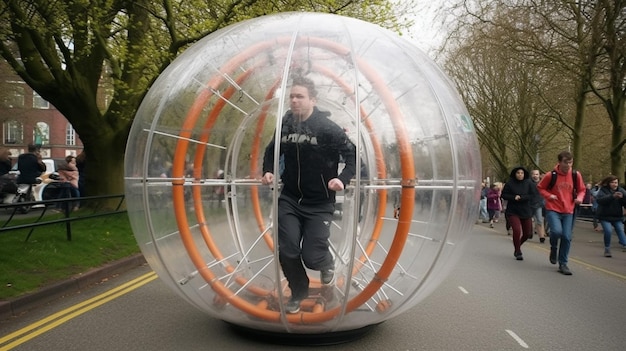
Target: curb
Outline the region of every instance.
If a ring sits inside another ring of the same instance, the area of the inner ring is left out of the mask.
[[[66,280],[47,286],[43,287],[35,292],[6,301],[0,301],[0,319],[7,319],[11,317],[16,316],[35,307],[39,306],[68,294],[77,292],[116,274],[122,273],[139,266],[146,264],[146,260],[142,254],[137,254],[132,256],[119,260],[91,270],[87,272],[78,274]]]

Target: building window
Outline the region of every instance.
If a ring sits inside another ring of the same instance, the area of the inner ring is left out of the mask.
[[[8,84],[8,91],[3,94],[3,105],[8,108],[24,108],[24,87],[18,84]]]
[[[8,121],[3,124],[3,128],[4,142],[6,144],[23,144],[23,127],[21,123],[17,121],[13,120],[12,121]]]
[[[48,145],[49,143],[50,133],[49,126],[47,123],[43,122],[37,122],[33,130],[33,144],[38,145]]]
[[[37,93],[33,91],[33,108],[40,109],[49,109],[49,102],[44,99]]]
[[[76,141],[75,132],[72,126],[68,123],[66,127],[66,145],[70,145],[72,146],[76,145]]]
[[[48,148],[41,148],[40,147],[39,152],[42,158],[51,158],[51,150]]]

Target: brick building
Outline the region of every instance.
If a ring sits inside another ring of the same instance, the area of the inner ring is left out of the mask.
[[[82,150],[83,146],[81,141],[71,125],[56,108],[41,97],[7,67],[6,62],[2,61],[0,66],[4,66],[0,70],[0,122],[2,126],[2,138],[0,146],[7,148],[11,151],[13,161],[19,154],[26,152],[28,143],[38,145],[43,158],[51,158],[58,162],[62,160],[68,155],[78,155]]]

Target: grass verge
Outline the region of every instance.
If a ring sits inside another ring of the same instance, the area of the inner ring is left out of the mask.
[[[72,240],[68,241],[66,235],[66,227],[64,223],[36,227],[26,243],[25,239],[30,229],[13,230],[0,233],[0,293],[0,300],[7,300],[36,290],[41,287],[69,278],[77,274],[102,265],[141,252],[132,233],[127,213],[112,215],[75,221],[71,222]],[[26,219],[12,219],[10,226],[33,222]],[[63,215],[50,215],[49,220]],[[71,216],[80,216],[80,210]]]

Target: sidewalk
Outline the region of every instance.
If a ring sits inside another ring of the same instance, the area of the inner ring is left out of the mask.
[[[590,269],[595,269],[611,275],[626,280],[626,252],[622,252],[616,235],[614,232],[611,241],[611,251],[613,257],[609,258],[604,257],[603,231],[595,232],[591,221],[584,219],[579,219],[575,221],[573,233],[572,242],[569,257],[570,265],[575,275],[576,271],[575,264],[581,264]],[[546,243],[540,244],[538,235],[534,235],[532,239],[523,245],[535,245],[539,248],[545,249],[546,253],[546,260],[547,262],[550,249],[549,238],[546,238]],[[504,220],[501,216],[500,222],[494,224],[494,230],[507,236]],[[479,226],[489,229],[489,224],[476,224]]]

